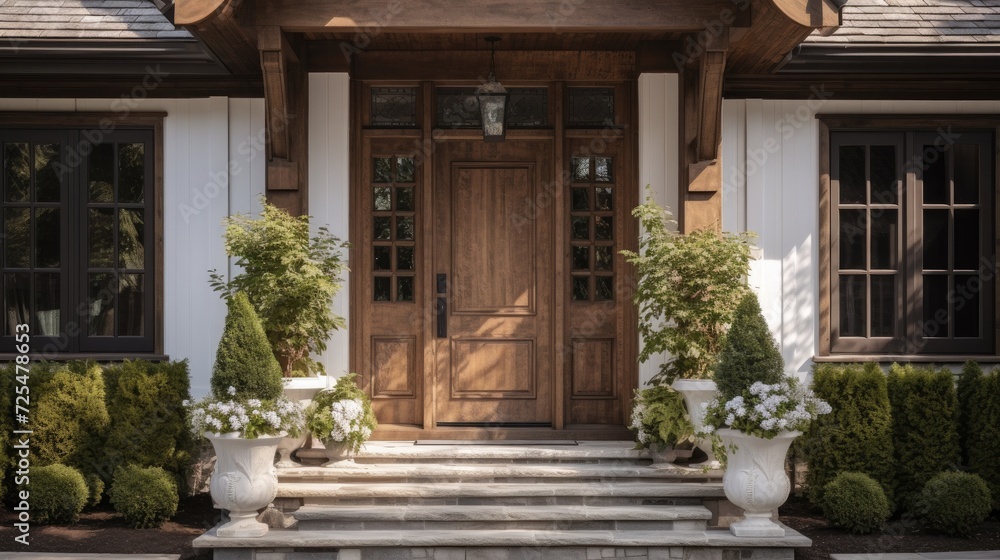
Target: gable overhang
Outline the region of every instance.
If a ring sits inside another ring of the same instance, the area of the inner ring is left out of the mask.
[[[363,79],[415,79],[414,69],[425,72],[431,59],[437,79],[468,80],[483,76],[481,51],[488,48],[482,37],[495,34],[506,37],[497,58],[508,70],[507,79],[545,79],[531,72],[562,72],[561,79],[572,79],[574,67],[610,64],[617,78],[633,78],[643,71],[681,73],[682,181],[691,197],[683,197],[682,228],[688,230],[721,225],[721,176],[719,160],[721,137],[721,103],[727,74],[769,74],[779,67],[791,51],[816,30],[828,33],[840,24],[840,0],[461,0],[175,0],[174,21],[199,37],[232,73],[261,73],[264,83],[268,130],[268,197],[294,212],[306,211],[305,133],[307,104],[305,78],[309,71],[341,71]],[[538,64],[531,53],[542,53],[548,64]]]

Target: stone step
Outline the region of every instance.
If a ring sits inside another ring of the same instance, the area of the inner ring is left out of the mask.
[[[557,463],[545,464],[477,464],[399,463],[381,464],[348,463],[329,467],[304,467],[279,469],[278,474],[280,482],[349,482],[363,480],[386,482],[520,482],[533,481],[557,484],[588,481],[642,481],[647,480],[700,482],[721,480],[723,472],[719,470],[706,471],[700,468],[689,468],[667,464],[652,466],[628,464]]]
[[[699,505],[703,499],[716,499],[724,496],[721,482],[698,483],[680,482],[591,482],[548,484],[526,483],[349,483],[303,482],[299,483],[278,483],[278,497],[301,499],[304,505],[411,505],[589,505]]]
[[[602,442],[578,442],[574,445],[506,445],[501,441],[488,445],[470,445],[446,443],[431,445],[418,445],[413,441],[398,442],[367,442],[354,458],[357,463],[421,463],[428,462],[440,464],[481,463],[563,463],[634,464],[650,464],[651,460],[648,451],[634,449],[634,443],[622,441]],[[297,457],[305,459],[325,460],[325,452],[320,443],[314,441],[315,448],[297,450]]]
[[[323,530],[341,530],[345,531],[441,529],[468,530],[482,529],[505,530],[654,530],[666,531],[677,530],[692,531],[703,530],[713,514],[703,506],[618,506],[596,507],[565,506],[406,506],[395,508],[384,508],[369,506],[306,506],[293,513],[300,531]]]
[[[433,547],[452,547],[468,550],[485,547],[528,548],[534,549],[534,555],[518,556],[512,554],[509,558],[549,558],[547,551],[537,549],[550,548],[558,555],[551,558],[570,558],[562,553],[566,547],[654,547],[665,551],[666,547],[737,549],[749,548],[761,550],[811,546],[810,539],[788,528],[784,537],[736,537],[726,530],[684,531],[609,531],[455,530],[372,531],[301,531],[289,529],[272,529],[265,536],[253,538],[219,538],[213,529],[193,540],[193,547],[237,550],[244,549],[294,549],[300,551],[311,549],[397,548],[411,552],[415,549]],[[766,556],[770,558],[792,559],[793,553],[786,556]],[[231,554],[226,557],[241,558],[240,554]],[[402,556],[389,556],[386,558],[402,558]],[[587,559],[585,550],[581,559]],[[737,553],[736,558],[745,557]]]

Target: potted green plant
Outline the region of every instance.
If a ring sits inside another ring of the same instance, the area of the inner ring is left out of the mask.
[[[356,374],[352,373],[339,378],[332,388],[318,392],[305,412],[307,429],[312,433],[314,437],[321,440],[326,450],[328,461],[324,466],[334,466],[341,463],[353,461],[353,456],[371,436],[377,425],[368,395],[355,384]]]
[[[783,360],[763,316],[756,296],[750,292],[739,305],[721,353],[715,377],[719,390],[718,398],[707,405],[705,414],[706,430],[714,432],[726,455],[727,465],[723,480],[725,494],[731,502],[744,510],[744,520],[731,524],[730,530],[734,535],[744,537],[784,537],[784,529],[771,520],[772,511],[784,503],[790,493],[790,482],[785,470],[785,457],[792,442],[817,416],[831,412],[829,404],[817,398],[794,378],[785,376]]]
[[[245,295],[238,292],[227,299],[228,311],[225,327],[218,349],[211,379],[212,395],[193,406],[191,417],[194,432],[209,439],[215,449],[217,462],[210,481],[210,492],[217,507],[229,511],[229,520],[217,528],[218,537],[259,537],[267,533],[267,525],[256,521],[257,511],[266,506],[275,498],[278,487],[273,457],[279,443],[287,433],[297,434],[301,430],[302,416],[300,407],[283,396],[280,367],[271,350],[259,320]]]
[[[227,253],[243,271],[228,280],[214,270],[210,271],[210,282],[214,289],[228,296],[236,292],[244,292],[259,316],[269,342],[286,378],[325,374],[323,364],[312,358],[326,350],[331,333],[346,326],[346,320],[333,312],[332,305],[342,286],[341,276],[349,270],[342,253],[349,245],[333,235],[324,227],[320,227],[315,235],[310,235],[310,216],[292,216],[285,211],[262,200],[263,208],[258,220],[241,214],[226,217],[224,239]]]
[[[629,427],[635,434],[637,444],[635,449],[648,449],[654,465],[673,462],[683,454],[678,445],[693,442],[695,434],[694,428],[686,415],[683,397],[669,386],[654,386],[636,392]]]
[[[333,312],[332,304],[342,285],[341,276],[349,270],[341,252],[349,246],[322,227],[312,236],[309,216],[295,217],[261,198],[263,209],[258,218],[242,215],[229,216],[224,220],[226,252],[243,270],[228,280],[214,270],[210,271],[210,282],[214,289],[227,296],[238,291],[245,293],[260,318],[273,352],[282,368],[284,394],[305,409],[315,393],[331,385],[322,363],[312,357],[325,352],[331,333],[346,326],[345,320]],[[307,433],[287,438],[279,445],[280,460],[276,466],[283,468],[301,466],[291,460],[291,454],[305,443]]]
[[[634,299],[639,311],[640,325],[639,329],[643,342],[639,358],[643,363],[659,353],[667,353],[668,360],[650,381],[650,385],[670,385],[684,397],[688,413],[697,433],[703,428],[702,405],[714,396],[716,389],[712,374],[727,327],[739,302],[748,291],[746,277],[749,271],[753,234],[732,234],[703,229],[684,235],[676,230],[672,214],[648,196],[646,202],[633,210],[633,216],[639,219],[642,232],[639,252],[621,251],[638,272],[637,290]],[[709,456],[702,466],[717,468],[718,463],[708,442],[698,440],[699,447]]]

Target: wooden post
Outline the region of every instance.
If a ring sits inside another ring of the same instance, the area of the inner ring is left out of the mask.
[[[728,29],[706,47],[695,60],[690,61],[680,74],[680,118],[681,122],[680,163],[680,229],[685,233],[707,228],[721,230],[722,205],[721,138],[722,93],[728,44]]]
[[[307,213],[307,126],[308,88],[306,82],[308,74],[303,71],[305,50],[296,48],[280,28],[273,26],[265,26],[258,29],[258,41],[265,93],[267,139],[266,194],[268,201],[294,215]]]

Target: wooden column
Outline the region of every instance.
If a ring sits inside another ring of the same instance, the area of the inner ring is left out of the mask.
[[[267,139],[266,192],[268,201],[296,215],[305,214],[308,208],[307,199],[307,141],[308,75],[305,71],[305,48],[297,48],[281,29],[275,26],[266,26],[258,28],[258,41],[265,94]]]
[[[684,68],[680,75],[680,153],[680,229],[686,233],[705,228],[721,230],[722,203],[721,138],[722,91],[728,44],[728,29],[721,34]]]

